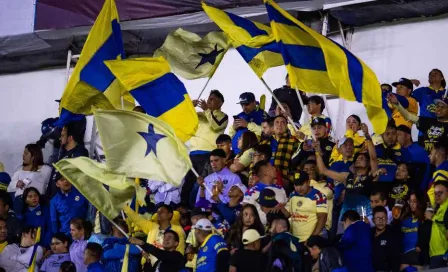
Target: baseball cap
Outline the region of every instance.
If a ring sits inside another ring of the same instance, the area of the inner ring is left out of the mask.
[[[191,213],[191,217],[199,215],[209,216],[211,213],[211,212],[204,208],[197,207],[193,209],[192,209]]]
[[[303,185],[303,183],[309,180],[309,175],[304,171],[300,171],[294,174],[294,182],[293,180],[294,185]]]
[[[255,99],[255,95],[253,93],[249,92],[244,92],[246,93],[242,93],[239,97],[239,100],[240,102],[236,104],[248,104],[256,101]]]
[[[211,202],[204,198],[201,198],[196,202],[195,207],[197,208],[212,209],[212,205]]]
[[[344,136],[339,140],[338,144],[338,148],[339,148],[348,140],[354,141],[353,139],[349,137]]]
[[[402,85],[412,90],[413,90],[413,85],[412,81],[406,78],[401,78],[396,82],[392,83],[392,86],[397,87],[398,85]]]
[[[234,187],[238,187],[241,191],[243,194],[247,192],[247,187],[241,183],[239,183],[232,185],[231,188]]]
[[[207,231],[211,231],[213,228],[213,226],[210,220],[204,218],[199,220],[198,220],[194,226],[193,226],[195,229]]]
[[[311,126],[317,125],[321,125],[326,126],[326,122],[324,118],[318,117],[316,117],[312,119]]]
[[[404,125],[401,125],[397,127],[397,131],[400,131],[404,132],[408,134],[412,134],[411,130],[408,126]]]
[[[260,192],[259,199],[257,200],[260,206],[265,206],[263,207],[271,208],[275,207],[279,204],[275,197],[275,192],[267,187]]]
[[[263,238],[258,232],[257,230],[253,229],[248,229],[243,233],[242,237],[242,241],[244,245],[247,245],[256,241],[262,238]]]
[[[446,105],[448,105],[448,97],[444,97],[446,98],[438,99],[434,99],[434,103],[436,104],[438,103],[442,103]]]

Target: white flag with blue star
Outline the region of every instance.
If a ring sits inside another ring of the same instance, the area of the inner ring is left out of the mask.
[[[154,117],[144,114],[136,112],[121,110],[96,110],[94,113],[95,120],[105,155],[107,167],[112,172],[126,175],[128,177],[136,177],[164,181],[179,187],[183,178],[192,166],[189,158],[187,149],[183,143],[177,138],[172,128],[164,122]]]
[[[154,52],[154,57],[158,57],[163,56],[169,63],[172,71],[176,74],[186,79],[194,79],[207,77],[211,77],[220,63],[226,52],[230,46],[230,43],[226,35],[222,32],[213,31],[209,33],[202,38],[196,34],[179,28],[168,35],[163,45]]]

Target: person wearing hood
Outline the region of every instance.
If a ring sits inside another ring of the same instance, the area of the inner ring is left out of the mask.
[[[329,241],[321,236],[315,235],[310,236],[306,242],[306,245],[309,251],[312,258],[317,260],[315,264],[312,269],[313,272],[340,272],[347,271],[343,265],[342,258],[340,254],[336,248],[329,246]]]

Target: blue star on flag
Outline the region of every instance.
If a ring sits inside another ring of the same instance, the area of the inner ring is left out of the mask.
[[[200,62],[199,63],[196,67],[196,69],[200,66],[206,63],[211,63],[209,64],[214,65],[216,61],[216,59],[223,51],[224,53],[224,49],[222,49],[218,50],[218,46],[219,45],[215,44],[215,49],[208,53],[198,53],[201,58]]]
[[[153,124],[149,124],[148,129],[148,133],[144,132],[136,132],[141,136],[142,136],[145,141],[146,141],[147,147],[145,155],[146,157],[152,150],[154,153],[156,157],[157,155],[156,149],[157,143],[157,142],[163,138],[167,137],[166,136],[161,134],[157,134],[154,130],[154,128]]]

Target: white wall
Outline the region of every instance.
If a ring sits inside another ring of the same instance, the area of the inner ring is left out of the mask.
[[[380,81],[390,83],[402,77],[415,78],[421,80],[423,85],[427,84],[427,75],[432,68],[438,68],[448,74],[448,55],[443,52],[448,41],[442,30],[448,28],[448,19],[434,19],[421,22],[412,22],[391,24],[386,26],[382,25],[359,29],[355,31],[351,48],[353,53],[366,62],[377,74]],[[2,128],[0,135],[0,160],[5,164],[7,172],[12,173],[21,163],[21,154],[25,145],[38,139],[40,135],[40,122],[48,117],[53,117],[57,115],[57,104],[53,101],[62,95],[65,79],[65,72],[63,68],[36,72],[0,76],[0,109],[1,115],[0,124]],[[253,73],[247,65],[235,51],[229,51],[215,74],[202,97],[206,97],[211,89],[218,89],[224,94],[226,101],[223,108],[226,113],[231,116],[239,112],[238,97],[240,93],[248,91],[254,92],[258,98],[262,93],[267,95],[267,108],[271,100],[264,86]],[[358,114],[364,121],[368,121],[363,106],[352,102],[344,102],[341,112],[343,113],[341,120],[337,123],[338,108],[339,102],[333,99],[329,104],[331,116],[339,134],[343,132],[345,125],[344,118],[353,113]],[[264,77],[269,86],[274,89],[283,85],[286,72],[285,67],[278,67],[268,70]],[[191,81],[183,80],[192,98],[196,98],[205,83],[205,79]]]
[[[33,32],[34,25],[35,9],[35,0],[0,0],[0,36],[4,36],[21,34]]]

